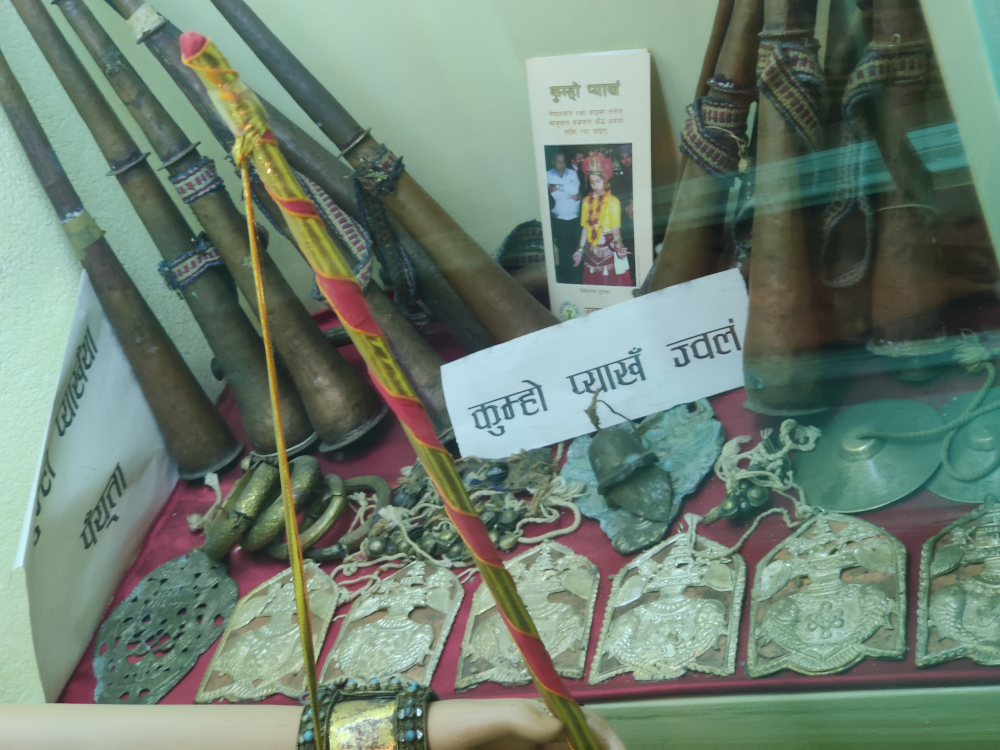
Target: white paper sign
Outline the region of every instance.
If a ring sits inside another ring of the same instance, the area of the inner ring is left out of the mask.
[[[540,193],[542,222],[551,310],[563,320],[579,317],[632,298],[632,289],[642,283],[653,261],[651,167],[650,53],[646,50],[629,50],[527,59],[526,64],[536,161],[536,182]],[[600,187],[592,183],[592,175],[599,164],[602,170]],[[578,260],[573,255],[581,247]]]
[[[138,383],[93,290],[87,274],[83,273],[47,438],[36,474],[36,489],[27,508],[17,565],[24,565],[37,664],[47,701],[57,699],[94,633],[117,586],[136,555],[151,524],[177,482],[177,471]]]
[[[746,326],[749,295],[739,270],[729,270],[639,297],[625,303],[484,350],[441,367],[444,396],[462,455],[497,458],[586,434],[594,429],[585,411],[595,395],[631,420],[743,386],[743,338]],[[599,407],[602,428],[624,421],[608,409]]]

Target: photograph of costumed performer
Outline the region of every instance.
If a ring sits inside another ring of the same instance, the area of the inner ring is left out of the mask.
[[[561,151],[549,146],[546,154],[552,167],[546,174],[547,187],[549,192],[550,216],[553,241],[556,276],[557,283],[581,284],[582,268],[573,262],[573,254],[576,249],[580,217],[581,191],[581,183],[579,173],[568,165],[566,155]]]
[[[589,183],[589,194],[582,200],[580,222],[582,229],[573,261],[575,266],[583,265],[582,285],[634,286],[629,260],[630,252],[621,237],[622,215],[621,201],[610,191],[615,168],[614,162],[607,156],[596,150],[590,152],[583,164]]]

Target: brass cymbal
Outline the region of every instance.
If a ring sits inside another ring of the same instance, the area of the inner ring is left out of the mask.
[[[859,437],[872,430],[897,433],[922,431],[938,427],[944,423],[940,414],[927,405],[912,400],[889,399],[858,404],[840,412],[822,427],[823,433],[812,452],[797,452],[793,461],[795,481],[804,489],[806,503],[823,509],[843,513],[856,513],[876,509],[902,498],[916,490],[928,480],[940,463],[941,434],[927,440],[897,440]]]
[[[949,461],[959,475],[968,475],[982,470],[995,460],[1000,449],[1000,409],[979,417],[959,429],[949,448]],[[981,503],[986,494],[1000,495],[1000,467],[981,479],[969,482],[956,479],[949,475],[944,466],[940,466],[927,485],[931,491],[949,500],[971,503]],[[945,422],[958,418],[976,395],[969,393],[954,400],[942,409],[941,414]],[[988,393],[981,406],[985,406],[1000,401],[1000,388],[993,388]]]

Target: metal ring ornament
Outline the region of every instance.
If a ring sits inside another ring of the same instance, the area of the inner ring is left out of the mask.
[[[318,460],[311,456],[300,456],[291,461],[291,491],[296,511],[308,507],[317,496],[317,490],[324,480]],[[242,541],[241,546],[248,551],[255,551],[263,548],[281,535],[285,528],[284,508],[279,496],[258,516]]]
[[[322,538],[334,525],[346,507],[347,501],[346,485],[340,478],[332,474],[324,476],[328,489],[321,500],[317,502],[303,520],[299,530],[301,545],[304,552]],[[267,553],[277,559],[288,560],[288,547],[286,542],[274,541],[266,547]],[[324,508],[322,514],[317,517],[314,512],[319,506]]]
[[[246,473],[234,485],[215,519],[206,530],[204,544],[200,547],[211,559],[219,560],[232,550],[250,527],[262,508],[273,502],[280,492],[280,484],[277,470],[268,464],[261,463]]]
[[[378,516],[378,511],[391,504],[392,492],[390,485],[382,477],[370,476],[363,476],[347,480],[345,496],[361,490],[369,490],[374,492],[376,496],[375,512],[358,528],[344,535],[336,544],[323,548],[308,549],[305,553],[306,558],[319,562],[340,559],[360,548],[362,542],[369,534]],[[305,537],[303,537],[303,549],[305,550]]]

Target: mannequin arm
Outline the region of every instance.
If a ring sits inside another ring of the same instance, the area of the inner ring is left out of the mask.
[[[0,705],[0,747],[24,750],[133,750],[138,747],[152,750],[294,750],[301,708],[296,706],[247,705],[221,706],[165,705],[160,706],[60,704]],[[431,750],[565,750],[565,743],[556,741],[562,729],[559,722],[547,714],[539,702],[530,700],[500,699],[492,700],[455,700],[432,703],[428,715],[428,735]],[[602,718],[588,712],[588,720],[608,750],[624,750],[624,746]]]

